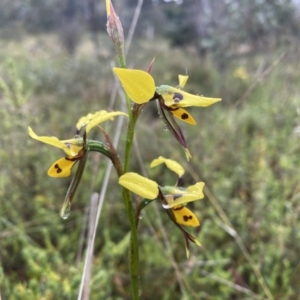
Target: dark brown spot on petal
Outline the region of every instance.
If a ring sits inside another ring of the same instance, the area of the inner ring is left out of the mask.
[[[193,218],[192,216],[183,216],[184,223],[185,222],[187,222]]]
[[[183,99],[183,95],[179,93],[174,93],[173,97],[174,103],[178,103]]]
[[[57,169],[56,172],[58,174],[62,172],[62,170],[59,166],[58,164],[55,164],[54,168]]]
[[[188,114],[184,113],[181,115],[181,119],[184,120],[188,119],[189,118]]]

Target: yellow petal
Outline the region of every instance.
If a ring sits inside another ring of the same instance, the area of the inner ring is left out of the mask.
[[[109,120],[113,120],[115,116],[123,115],[128,116],[126,113],[118,111],[114,112],[108,112],[103,110],[103,111],[98,112],[89,122],[86,127],[86,132],[88,133],[92,128],[105,121]]]
[[[61,142],[65,144],[67,146],[68,150],[69,153],[67,153],[69,157],[77,156],[79,152],[80,152],[83,147],[83,138],[79,136],[76,137],[71,139],[65,140],[61,140]]]
[[[179,224],[186,226],[190,226],[195,227],[200,225],[200,223],[198,219],[192,211],[191,211],[187,208],[181,205],[173,208],[172,211],[175,217],[176,222]]]
[[[221,98],[210,98],[197,95],[194,95],[173,87],[164,85],[156,89],[157,93],[161,95],[163,97],[165,105],[169,107],[173,105],[175,105],[179,107],[187,107],[191,106],[206,107],[211,105],[217,102],[221,101]]]
[[[154,96],[155,92],[155,83],[153,77],[148,73],[144,71],[140,70],[129,69],[119,68],[113,68],[114,73],[115,73],[121,82],[123,87],[125,91],[132,100],[133,101],[139,104],[142,104],[147,102]]]
[[[76,125],[76,128],[79,130],[84,126],[88,125],[92,120],[93,122],[92,126],[93,127],[97,125],[102,122],[106,121],[108,119],[113,120],[113,117],[117,115],[126,115],[126,116],[128,115],[122,112],[108,112],[104,110],[102,110],[94,113],[90,113],[85,116],[81,117],[78,121]],[[98,123],[95,125],[93,125],[94,123]],[[90,127],[91,125],[89,126],[89,130],[91,129]]]
[[[76,125],[76,128],[79,130],[84,126],[88,124],[95,116],[101,112],[102,111],[98,111],[94,113],[90,113],[85,116],[81,117],[78,121]]]
[[[189,77],[190,76],[182,75],[178,75],[179,81],[179,85],[180,89],[184,88],[185,85]]]
[[[110,4],[111,6],[110,0],[106,0],[106,9],[107,17],[111,16],[110,15]]]
[[[187,192],[192,193],[193,193],[199,197],[203,198],[204,197],[203,190],[205,183],[203,182],[199,182],[194,185],[190,186],[187,188]]]
[[[177,118],[191,125],[195,125],[197,124],[193,117],[185,110],[181,108],[177,107],[178,108],[170,109],[170,112]]]
[[[69,151],[68,153],[66,152],[68,155],[68,156],[72,157],[77,156],[79,152],[80,152],[83,147],[83,142],[82,138],[77,139],[67,140],[61,141],[68,147]],[[80,140],[78,142],[78,144],[76,144],[76,140]]]
[[[48,171],[48,176],[57,178],[66,177],[70,176],[71,172],[71,170],[74,165],[78,160],[78,159],[65,157],[58,160],[52,164]]]
[[[55,137],[41,136],[37,136],[31,128],[32,127],[28,127],[28,132],[31,138],[35,139],[42,142],[56,147],[61,149],[69,156],[73,156],[72,153],[67,145],[62,141]]]
[[[153,199],[157,198],[159,192],[157,183],[136,173],[135,173],[129,172],[131,173],[126,173],[119,178],[119,184],[126,188],[132,192],[144,198],[153,200]]]
[[[183,190],[177,188],[177,190],[173,190],[171,194],[176,195],[176,199],[173,201],[169,201],[168,199],[168,203],[167,205],[163,204],[163,207],[167,209],[175,207],[175,206],[184,204],[204,198],[203,190],[204,186],[204,182],[199,182],[194,185],[190,186],[187,189]]]
[[[151,169],[153,167],[155,167],[163,163],[165,163],[168,168],[174,172],[181,178],[184,173],[185,172],[183,168],[180,164],[173,160],[164,158],[165,157],[160,156],[160,157],[152,161],[150,165]]]

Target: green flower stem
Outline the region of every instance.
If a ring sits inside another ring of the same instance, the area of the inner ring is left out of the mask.
[[[98,141],[94,140],[87,140],[87,148],[89,151],[93,151],[101,153],[110,158],[110,152],[106,145]]]
[[[132,299],[137,300],[139,299],[139,246],[138,241],[137,226],[135,220],[133,204],[131,200],[131,196],[130,191],[124,188],[123,189],[122,193],[130,225],[131,231],[130,245],[129,254],[129,262],[131,278],[132,295]]]
[[[119,55],[118,53],[119,66],[122,68],[126,68],[126,63],[124,54],[124,50],[122,48],[122,52],[121,50]]]
[[[123,168],[115,149],[114,149],[112,143],[109,149],[105,144],[104,144],[98,141],[92,140],[87,140],[87,148],[89,151],[93,151],[101,153],[110,158],[119,177],[124,174],[123,169]]]
[[[135,214],[130,191],[124,188],[123,189],[122,194],[124,203],[126,208],[127,214],[129,220],[131,231],[129,258],[130,272],[131,276],[132,298],[134,300],[139,300],[139,249],[137,228],[137,224],[135,220]],[[126,105],[129,118],[129,122],[127,130],[126,139],[125,150],[124,169],[124,173],[128,172],[129,168],[130,156],[133,142],[135,126],[137,120],[138,114],[135,114],[135,111],[131,107],[131,100],[125,92]],[[126,68],[126,65],[124,52],[120,52],[123,54],[118,54],[119,66],[122,68]]]
[[[137,224],[135,221],[135,214],[130,191],[124,188],[122,193],[130,225],[131,230],[131,234],[129,256],[130,267],[132,290],[132,299],[136,300],[139,299],[139,249],[137,228]],[[124,173],[128,172],[129,168],[130,156],[133,142],[135,126],[137,118],[134,117],[131,108],[131,102],[128,96],[125,94],[128,111],[129,117],[129,122],[127,132],[125,150]]]

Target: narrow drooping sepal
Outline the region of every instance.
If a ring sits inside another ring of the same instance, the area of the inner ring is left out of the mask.
[[[79,184],[81,180],[82,175],[84,171],[88,155],[88,151],[86,151],[83,155],[83,156],[79,161],[77,169],[74,175],[66,195],[60,212],[60,216],[64,219],[68,218],[69,214],[70,214],[71,204],[74,197]]]
[[[189,241],[191,241],[192,242],[198,246],[202,246],[200,242],[192,235],[183,228],[181,228],[181,229],[183,233],[185,238],[186,254],[187,258],[189,258],[190,253],[189,246]]]
[[[184,149],[186,156],[187,160],[188,160],[192,157],[187,147],[187,144],[184,136],[182,132],[173,115],[170,110],[166,109],[165,108],[164,104],[162,102],[163,100],[160,95],[159,100],[159,109],[163,120],[166,126],[170,131],[179,143]]]

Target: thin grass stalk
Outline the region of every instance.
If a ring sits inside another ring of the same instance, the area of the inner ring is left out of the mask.
[[[102,186],[99,197],[98,204],[97,212],[94,229],[91,240],[91,242],[88,246],[85,261],[80,287],[77,299],[79,300],[83,300],[82,298],[82,294],[86,275],[89,265],[87,264],[92,263],[92,262],[90,258],[93,254],[95,238],[96,236],[96,232],[98,225],[103,205],[105,195],[107,190],[108,184],[112,169],[112,165],[110,161],[109,160],[106,170]],[[118,143],[120,138],[122,126],[124,121],[124,117],[119,117],[118,120],[117,124],[113,141],[114,146],[117,148]]]
[[[139,0],[136,6],[133,18],[131,24],[128,34],[127,39],[126,37],[125,53],[125,57],[128,53],[129,49],[131,45],[132,39],[134,35],[135,30],[140,14],[143,3],[143,0]]]
[[[90,207],[90,203],[86,205],[86,206],[82,223],[82,229],[81,231],[79,244],[76,259],[76,265],[79,269],[79,265],[81,262],[84,249],[84,242],[86,230],[88,227],[89,213]],[[99,168],[99,164],[101,160],[103,157],[99,155],[100,156],[96,157],[94,163],[93,161],[92,174],[92,179],[93,179],[90,186],[90,193],[92,196],[95,185],[96,179],[96,173],[98,172]],[[114,102],[114,98],[112,96],[109,103],[109,107],[112,107]],[[116,98],[116,94],[114,97]],[[111,110],[113,109],[108,109]]]
[[[93,233],[95,230],[95,226],[96,214],[98,203],[99,197],[98,193],[93,193],[90,200],[89,219],[88,239],[88,243],[89,245],[92,241]],[[86,274],[84,282],[83,293],[82,299],[85,300],[89,300],[90,298],[90,290],[91,284],[90,286],[91,276],[92,264],[93,256],[93,252],[92,254],[89,258],[90,261],[87,263],[87,267]]]
[[[201,274],[210,278],[215,281],[227,286],[233,289],[243,293],[251,296],[252,298],[250,299],[263,299],[263,297],[242,286],[231,282],[212,273],[210,273],[204,270],[200,270]]]
[[[82,255],[84,247],[84,243],[86,230],[88,226],[88,221],[90,208],[90,204],[87,204],[85,208],[84,214],[82,222],[82,226],[80,236],[76,258],[76,262],[75,263],[77,268],[81,267],[80,266]]]
[[[273,300],[274,298],[267,284],[260,271],[259,267],[252,258],[244,243],[227,216],[225,212],[219,204],[216,198],[211,191],[206,185],[203,191],[224,224],[226,224],[227,228],[226,232],[227,232],[232,236],[246,259],[251,267],[257,279],[265,294],[269,300]],[[192,177],[196,181],[201,181],[200,176],[196,173],[186,164],[185,169]]]

